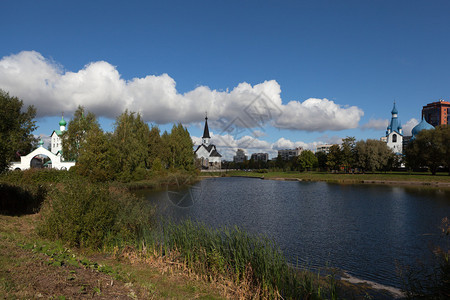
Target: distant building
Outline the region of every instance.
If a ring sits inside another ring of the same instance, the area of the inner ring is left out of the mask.
[[[63,117],[62,118],[59,123],[60,127],[60,129],[58,130],[54,130],[51,135],[51,142],[50,146],[51,148],[51,152],[57,155],[61,155],[62,151],[62,142],[61,137],[63,133],[65,130],[66,122]]]
[[[246,157],[245,153],[243,149],[239,149],[236,151],[236,155],[233,157],[233,161],[236,163],[241,163],[247,160],[247,155]]]
[[[386,133],[386,138],[387,146],[392,149],[394,153],[398,154],[402,154],[403,146],[403,132],[401,124],[398,119],[398,111],[396,108],[395,102],[392,110],[391,113],[392,114],[391,121],[387,128]]]
[[[319,152],[323,152],[327,154],[329,154],[330,150],[330,148],[334,145],[330,144],[325,144],[321,145],[318,145],[316,148],[316,153]]]
[[[302,147],[298,147],[294,149],[288,149],[278,150],[278,156],[281,156],[282,159],[287,161],[294,157],[299,156],[303,150],[303,148]]]
[[[45,167],[52,168],[60,170],[67,170],[76,165],[75,161],[64,161],[64,158],[62,156],[62,145],[61,136],[65,130],[66,122],[63,117],[59,123],[60,127],[59,130],[54,130],[51,135],[51,140],[50,151],[43,147],[44,143],[41,138],[38,144],[38,147],[33,151],[27,155],[20,157],[20,162],[13,162],[10,167],[10,170],[25,170],[30,168],[40,168]]]
[[[260,161],[267,162],[269,159],[269,154],[267,153],[254,153],[251,155],[251,159],[254,161]]]
[[[195,151],[196,158],[200,160],[201,168],[211,170],[221,170],[221,156],[216,149],[216,145],[210,144],[210,137],[208,125],[207,121],[208,117],[205,117],[205,124],[204,131],[202,139],[202,143]]]
[[[435,127],[441,125],[445,125],[449,124],[449,118],[450,106],[450,102],[442,100],[438,100],[440,101],[430,103],[423,107],[422,112],[422,118],[424,118],[426,122],[430,124]]]

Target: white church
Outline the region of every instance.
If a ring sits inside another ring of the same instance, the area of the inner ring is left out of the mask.
[[[205,117],[205,124],[204,131],[202,139],[202,143],[195,151],[196,158],[200,160],[201,164],[201,168],[205,170],[221,170],[221,156],[216,149],[216,145],[210,144],[210,137],[208,125],[207,121],[208,117]]]
[[[31,168],[32,160],[36,157],[40,157],[47,156],[50,160],[51,163],[47,166],[59,170],[67,170],[74,166],[75,162],[64,161],[62,154],[62,143],[61,136],[65,130],[66,122],[63,117],[59,123],[59,130],[54,130],[51,135],[51,140],[50,151],[43,147],[44,141],[40,140],[36,149],[27,155],[20,157],[21,161],[11,163],[10,170],[25,170]]]

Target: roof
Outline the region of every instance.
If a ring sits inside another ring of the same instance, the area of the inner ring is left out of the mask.
[[[210,157],[222,157],[217,151],[215,148],[210,154]]]
[[[206,146],[203,144],[202,144],[198,146],[197,149],[193,152],[195,153],[202,147],[204,147],[209,154],[213,148],[215,151],[215,148],[216,150],[215,145],[211,144],[207,146]]]
[[[397,117],[398,111],[396,108],[396,105],[394,101],[394,105],[392,111],[391,110],[392,116],[391,121],[387,128],[388,131],[394,131],[400,134],[400,129],[401,131],[402,127]]]
[[[422,119],[422,121],[412,129],[412,138],[414,139],[417,134],[421,131],[424,130],[428,130],[433,129],[435,128],[424,119]]]
[[[66,126],[67,123],[66,122],[63,117],[62,115],[62,118],[59,123],[60,126]]]
[[[210,138],[209,130],[207,120],[209,118],[205,117],[205,124],[203,136],[202,138]]]
[[[205,149],[209,154],[209,156],[220,157],[222,157],[218,152],[216,149],[215,145],[211,144],[207,146],[206,147],[203,143],[201,146],[200,144],[194,152],[194,153],[198,153],[197,152],[201,147],[205,148]]]
[[[62,131],[60,130],[54,130],[50,136],[54,135],[52,134],[55,133],[59,136],[63,135],[62,134]]]
[[[393,108],[391,112],[393,114],[398,114],[398,110],[396,108],[395,101],[394,104]]]

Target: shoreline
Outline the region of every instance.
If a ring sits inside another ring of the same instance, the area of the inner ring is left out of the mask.
[[[442,181],[425,181],[413,180],[409,181],[405,180],[379,179],[353,179],[341,178],[337,179],[317,178],[301,178],[285,176],[286,177],[266,177],[263,175],[257,176],[259,175],[253,176],[253,174],[247,175],[228,175],[224,176],[202,175],[197,177],[201,180],[211,178],[233,177],[252,178],[265,180],[286,181],[311,182],[322,182],[342,184],[364,184],[385,185],[417,187],[437,188],[441,188],[450,189],[450,177],[448,182]]]

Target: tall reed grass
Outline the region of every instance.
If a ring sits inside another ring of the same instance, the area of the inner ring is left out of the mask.
[[[202,223],[187,220],[178,224],[172,223],[165,223],[159,233],[154,232],[144,237],[144,244],[148,247],[159,250],[161,255],[171,256],[183,263],[189,268],[200,274],[215,277],[229,278],[237,285],[246,284],[252,292],[262,298],[307,299],[336,299],[337,282],[330,276],[326,280],[305,270],[301,271],[295,269],[290,266],[277,246],[270,240],[264,237],[251,235],[237,227],[214,229]]]

